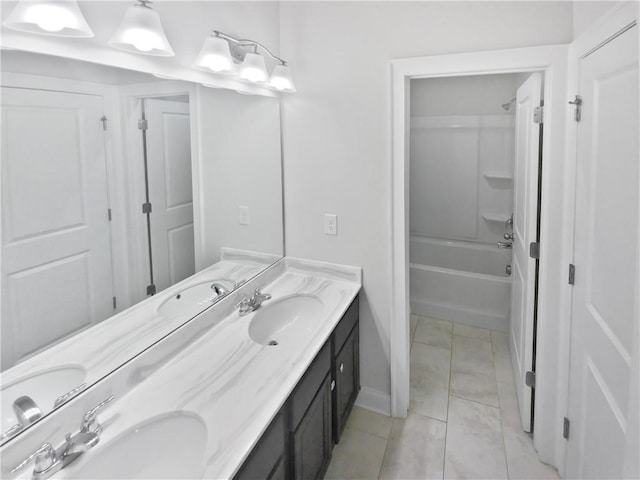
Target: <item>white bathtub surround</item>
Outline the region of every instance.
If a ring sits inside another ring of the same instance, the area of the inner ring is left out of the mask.
[[[511,262],[510,250],[500,250],[495,246],[469,242],[451,241],[412,236],[410,240],[410,297],[412,313],[424,316],[505,332],[509,332],[509,321],[511,286],[511,279],[506,273],[505,266]]]
[[[53,408],[53,400],[84,383],[90,386],[148,347],[179,327],[196,314],[210,307],[214,294],[205,288],[205,297],[195,305],[185,309],[184,314],[166,317],[159,310],[165,302],[191,286],[218,281],[233,284],[249,280],[278,258],[262,254],[252,258],[250,252],[235,251],[236,259],[219,262],[116,315],[41,352],[34,355],[0,374],[0,381],[4,393],[14,385],[44,372],[51,372],[72,368],[80,369],[82,373],[76,384],[70,385],[65,382],[59,383],[59,391],[49,391],[42,395],[33,389],[23,392],[43,401],[36,402],[45,415]],[[8,411],[2,410],[3,426],[12,422],[12,401],[7,403]]]
[[[273,417],[278,411],[359,291],[361,284],[361,269],[291,259],[291,269],[286,258],[243,286],[238,293],[222,300],[219,305],[199,315],[173,335],[155,345],[140,357],[136,369],[114,374],[103,383],[113,382],[117,401],[100,415],[105,427],[100,444],[77,463],[59,474],[59,478],[73,478],[74,467],[79,469],[111,441],[132,426],[170,412],[185,412],[199,416],[208,425],[205,452],[198,470],[204,478],[229,478],[235,473]],[[323,303],[322,320],[305,342],[274,347],[258,344],[249,339],[248,328],[252,319],[260,310],[241,318],[233,306],[240,296],[248,294],[258,286],[273,296],[261,308],[266,308],[270,302],[296,294],[313,295]],[[63,428],[74,428],[75,421],[51,429],[48,438],[55,443]],[[156,368],[157,358],[153,358],[160,350],[165,356],[160,368]],[[314,274],[303,273],[306,265]],[[3,462],[8,461],[8,456],[3,454]],[[3,473],[8,465],[3,464]]]

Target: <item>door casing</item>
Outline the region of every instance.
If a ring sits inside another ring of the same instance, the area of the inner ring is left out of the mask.
[[[566,402],[566,392],[561,389],[564,368],[557,368],[562,358],[562,338],[567,336],[563,326],[556,320],[569,290],[562,285],[566,275],[557,265],[567,264],[571,247],[570,238],[563,235],[563,226],[567,218],[565,193],[563,186],[567,181],[564,167],[566,118],[568,114],[565,103],[567,72],[567,45],[548,46],[402,59],[391,61],[392,129],[391,175],[392,227],[391,235],[392,295],[390,339],[391,383],[390,413],[396,417],[406,417],[409,403],[409,270],[408,249],[409,155],[408,154],[410,79],[540,71],[544,71],[545,125],[545,138],[543,153],[541,231],[540,283],[538,300],[537,371],[535,398],[536,409],[534,445],[542,461],[559,467],[564,461],[564,445],[558,427]]]

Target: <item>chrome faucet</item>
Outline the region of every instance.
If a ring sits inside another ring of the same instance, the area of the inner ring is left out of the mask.
[[[239,315],[242,316],[246,315],[254,311],[260,307],[263,301],[271,299],[271,294],[263,294],[260,289],[261,288],[256,288],[253,297],[244,297],[240,302],[235,305],[236,308],[239,308]]]
[[[102,430],[102,426],[97,421],[97,412],[111,402],[115,397],[111,396],[84,414],[81,424],[81,430],[74,435],[66,434],[65,441],[58,449],[53,448],[50,443],[46,443],[26,458],[10,472],[14,473],[22,469],[32,461],[35,463],[32,480],[45,480],[65,467],[77,459],[78,457],[98,444]]]
[[[219,283],[211,283],[211,288],[217,296],[222,296],[227,295],[231,291]]]

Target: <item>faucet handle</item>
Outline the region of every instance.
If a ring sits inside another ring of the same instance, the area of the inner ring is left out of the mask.
[[[241,300],[233,306],[235,307],[233,308],[241,308],[245,307],[249,305],[251,300],[246,296],[243,296]]]
[[[35,459],[35,464],[34,473],[41,473],[52,467],[58,460],[56,452],[50,443],[44,443],[41,447],[31,454],[15,467],[11,471],[11,473],[15,473],[23,468]]]
[[[97,412],[103,408],[113,400],[116,397],[112,395],[108,398],[100,403],[84,414],[81,424],[81,431],[85,433],[90,432],[100,433],[102,429],[101,425],[97,421]]]
[[[267,300],[271,299],[271,294],[263,294],[261,288],[262,287],[259,287],[255,289],[254,295],[256,298],[260,298],[260,296],[262,300]]]

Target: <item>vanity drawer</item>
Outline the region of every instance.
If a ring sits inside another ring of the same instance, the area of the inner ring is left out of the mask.
[[[339,352],[342,348],[352,330],[359,318],[359,294],[353,301],[334,330],[334,336],[333,334],[335,352]]]
[[[295,429],[304,415],[316,393],[322,384],[324,379],[329,372],[331,367],[331,353],[330,342],[327,342],[318,354],[309,368],[306,372],[294,391],[291,398],[292,422],[291,428]]]

